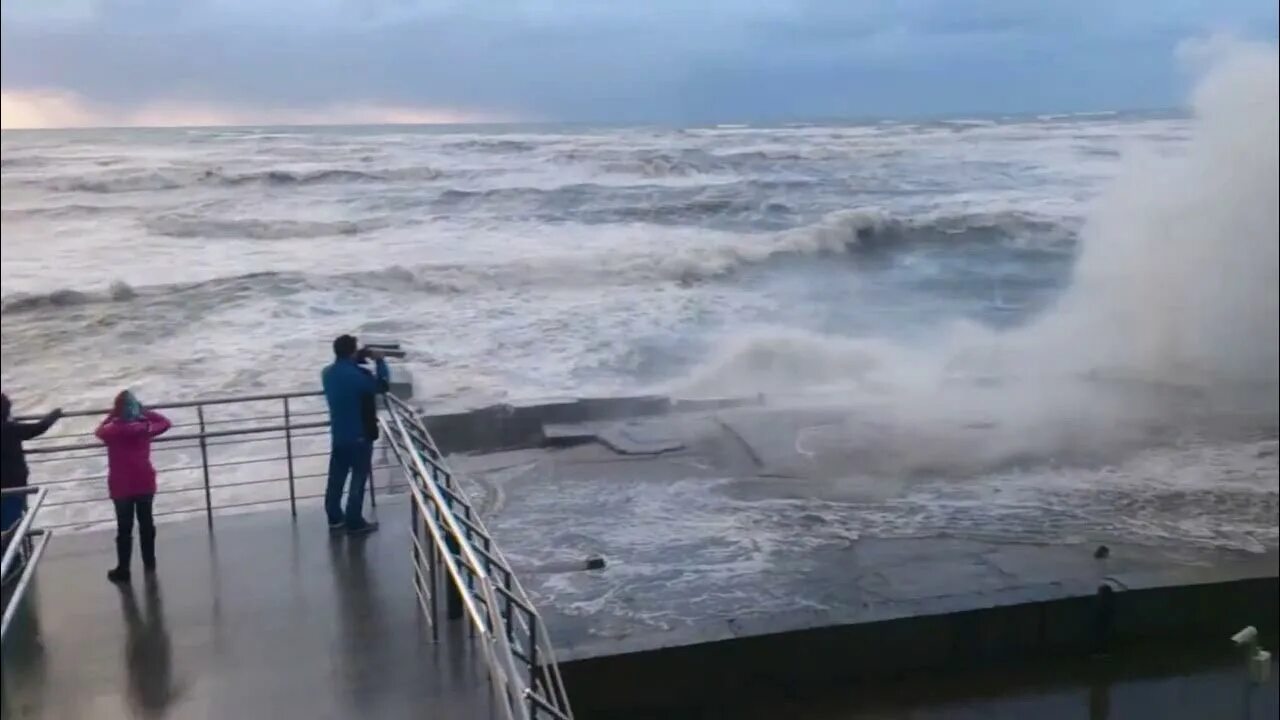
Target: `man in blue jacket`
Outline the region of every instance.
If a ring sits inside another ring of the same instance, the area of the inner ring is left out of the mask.
[[[386,392],[389,384],[389,371],[381,353],[376,351],[359,351],[357,338],[344,334],[333,341],[335,360],[322,371],[322,382],[329,410],[331,437],[331,451],[325,500],[325,507],[331,531],[344,530],[354,534],[371,532],[377,528],[377,523],[365,521],[361,512],[365,490],[371,472],[373,444],[377,434],[374,400],[378,393]],[[375,361],[375,373],[370,373],[360,365],[362,353]],[[349,473],[351,477],[345,514],[341,506],[341,496]]]

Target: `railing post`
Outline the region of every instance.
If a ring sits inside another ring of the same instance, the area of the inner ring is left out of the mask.
[[[537,687],[538,676],[538,646],[537,625],[536,618],[527,618],[529,630],[529,687],[532,689]],[[533,718],[537,717],[537,709],[533,697],[529,697],[529,717]]]
[[[297,514],[296,505],[295,473],[292,453],[291,430],[291,418],[289,396],[283,397],[283,409],[285,429],[285,437],[291,515],[296,518]]]
[[[429,558],[434,555],[434,544],[428,539],[423,537],[423,525],[417,503],[411,499],[409,504],[410,512],[410,522],[409,527],[412,540],[411,555],[413,563],[415,590],[419,593],[426,592],[427,607],[422,610],[428,614],[427,621],[431,628],[432,643],[438,642],[438,630],[436,617],[435,578],[434,564]],[[425,538],[430,549],[425,552],[422,548],[422,542]],[[429,571],[429,579],[423,575]]]
[[[431,585],[431,592],[429,604],[432,615],[432,638],[433,642],[439,643],[439,595],[440,583],[438,577],[440,572],[438,568],[440,560],[437,549],[433,546],[428,552],[429,572],[429,581]]]
[[[510,595],[502,595],[504,601],[503,614],[503,621],[505,626],[505,630],[509,641],[515,641],[514,631],[513,612],[513,604]],[[511,587],[510,575],[505,568],[501,568],[504,572],[504,579],[503,586],[510,593]]]
[[[370,463],[367,481],[367,490],[372,508],[377,508],[374,477],[374,464],[372,461],[372,449],[371,447],[370,456]]]
[[[432,541],[428,550],[429,581],[430,585],[429,603],[431,615],[432,637],[432,642],[439,642],[439,620],[438,597],[439,589],[437,548]],[[415,531],[420,527],[425,527],[426,517],[416,517],[415,522]],[[414,508],[418,507],[415,501]]]
[[[461,589],[451,582],[445,582],[446,610],[446,617],[452,621],[463,617],[464,609],[461,594]],[[453,555],[455,559],[460,557],[460,548],[457,538],[446,528],[444,537],[446,549],[441,549],[442,553],[447,551]],[[473,570],[468,569],[466,574],[468,583],[470,584]],[[448,511],[436,508],[437,513]],[[472,633],[475,627],[471,627]]]
[[[213,520],[211,494],[206,427],[203,409],[203,405],[197,405],[197,414],[200,431],[200,447],[202,466],[204,491],[206,506],[207,523],[212,528]]]

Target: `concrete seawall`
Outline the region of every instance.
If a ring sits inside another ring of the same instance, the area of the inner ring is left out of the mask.
[[[1206,648],[1209,655],[1224,657],[1232,650],[1228,637],[1246,624],[1258,624],[1266,648],[1277,646],[1278,579],[1274,576],[1117,592],[875,622],[821,627],[562,662],[565,681],[581,717],[662,716],[676,709],[697,716],[746,697],[774,698],[819,693],[832,687],[885,681],[906,674],[954,673],[984,667],[1031,664],[1090,657],[1101,652],[1162,652],[1161,648]]]
[[[506,450],[544,446],[548,440],[546,426],[576,424],[678,413],[712,410],[761,403],[763,398],[735,398],[700,400],[679,400],[661,396],[635,396],[610,398],[586,398],[534,401],[518,404],[501,404],[458,413],[426,415],[427,427],[444,453],[488,453]]]

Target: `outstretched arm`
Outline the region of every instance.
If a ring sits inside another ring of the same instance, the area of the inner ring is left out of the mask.
[[[61,417],[62,413],[61,409],[55,409],[36,422],[13,422],[12,426],[21,440],[29,440],[44,434]]]

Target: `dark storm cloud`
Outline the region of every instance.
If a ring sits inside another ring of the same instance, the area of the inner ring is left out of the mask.
[[[1274,38],[1275,2],[1156,0],[1133,2],[991,0],[975,3],[938,0],[691,2],[540,2],[509,0],[478,2],[275,0],[103,0],[28,0],[4,4],[2,81],[5,91],[66,91],[98,104],[127,108],[158,102],[199,102],[239,108],[306,108],[348,103],[462,109],[513,117],[560,120],[697,121],[782,117],[1058,110],[1167,105],[1181,96],[1171,50],[1187,36],[1222,29]]]

